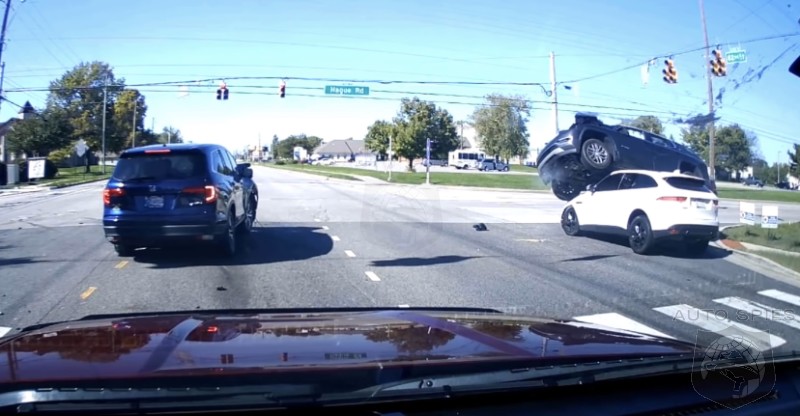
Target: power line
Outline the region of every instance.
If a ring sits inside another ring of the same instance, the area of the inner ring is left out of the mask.
[[[562,82],[558,84],[570,84],[595,79],[641,67],[643,65],[647,64],[652,60],[683,55],[705,50],[705,46],[703,46],[681,51],[657,55],[651,59],[645,60],[632,65],[594,75]],[[740,41],[722,43],[719,45],[737,45],[784,38],[800,36],[800,33],[795,32],[793,33],[767,36]]]

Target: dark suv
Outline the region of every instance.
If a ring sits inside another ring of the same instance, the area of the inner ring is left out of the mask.
[[[147,146],[128,150],[122,153],[115,169],[103,193],[104,212],[103,223],[105,234],[119,255],[130,255],[136,247],[160,245],[178,240],[213,241],[219,243],[225,254],[235,255],[237,243],[237,231],[248,233],[252,230],[258,203],[258,189],[252,179],[253,173],[249,164],[236,164],[234,157],[223,146],[207,144],[172,144]]]
[[[707,166],[703,160],[689,148],[670,139],[639,129],[622,125],[611,126],[603,123],[593,114],[577,114],[573,125],[568,129],[560,132],[553,140],[546,144],[538,156],[537,163],[540,177],[546,185],[551,185],[553,192],[559,199],[567,201],[575,197],[589,185],[596,183],[612,171],[623,169],[635,169],[684,173],[696,176],[705,180],[708,187],[716,194],[716,187],[714,181],[710,179]]]

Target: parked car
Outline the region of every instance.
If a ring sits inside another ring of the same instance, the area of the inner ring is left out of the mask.
[[[226,255],[236,254],[237,232],[250,233],[255,220],[258,202],[258,189],[252,178],[253,174],[250,164],[237,164],[229,151],[222,146],[207,144],[170,144],[148,146],[126,150],[120,156],[119,161],[103,192],[103,223],[105,235],[120,256],[130,255],[135,248],[161,245],[178,240],[209,241],[217,242]]]
[[[505,172],[509,171],[509,166],[506,164],[496,159],[484,159],[478,162],[477,169],[481,171],[501,171]]]
[[[586,231],[593,232],[626,235],[633,251],[638,254],[645,254],[651,251],[657,243],[669,239],[682,241],[691,254],[701,254],[706,251],[709,242],[717,239],[719,231],[718,212],[718,198],[706,185],[706,180],[687,174],[642,170],[623,170],[614,172],[594,185],[590,185],[564,207],[561,220],[562,228],[567,235],[574,236]]]
[[[702,178],[709,189],[716,194],[716,185],[709,175],[708,168],[704,161],[689,148],[670,139],[639,129],[622,125],[613,126],[602,123],[595,114],[577,114],[574,123],[569,129],[560,132],[553,140],[546,144],[536,160],[540,178],[546,185],[550,185],[554,193],[559,199],[567,201],[578,195],[587,185],[596,183],[612,171],[623,169],[639,169],[669,172],[676,170]]]
[[[759,188],[763,188],[764,184],[762,180],[752,177],[748,177],[748,178],[742,181],[742,184],[746,186],[754,186]]]

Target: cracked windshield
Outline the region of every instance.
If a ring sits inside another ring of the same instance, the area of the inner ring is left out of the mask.
[[[451,400],[494,392],[547,391],[543,396],[516,396],[507,403],[551,403],[562,386],[608,390],[609,413],[665,412],[713,403],[717,410],[779,406],[794,400],[795,349],[800,350],[800,146],[797,98],[800,93],[800,2],[792,0],[580,1],[403,1],[325,0],[201,1],[2,0],[0,8],[0,409],[19,411],[94,409],[102,401],[167,411],[205,406],[284,406],[283,397],[302,403],[395,403],[399,412],[405,399],[460,391]],[[565,412],[597,411],[573,396],[558,405]],[[683,398],[669,400],[646,387],[650,381]],[[649,399],[632,404],[619,391]],[[115,396],[109,386],[123,387],[127,394]]]

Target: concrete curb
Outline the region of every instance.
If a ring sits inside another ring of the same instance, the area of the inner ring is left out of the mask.
[[[755,260],[759,262],[765,263],[771,267],[785,274],[800,280],[800,273],[784,266],[772,260],[751,251],[745,251],[731,247],[722,242],[722,240],[718,240],[711,243],[711,245],[721,249],[726,250],[739,254],[752,260]],[[728,225],[730,226],[721,227],[719,232],[721,232],[729,228],[737,227],[740,225]]]

